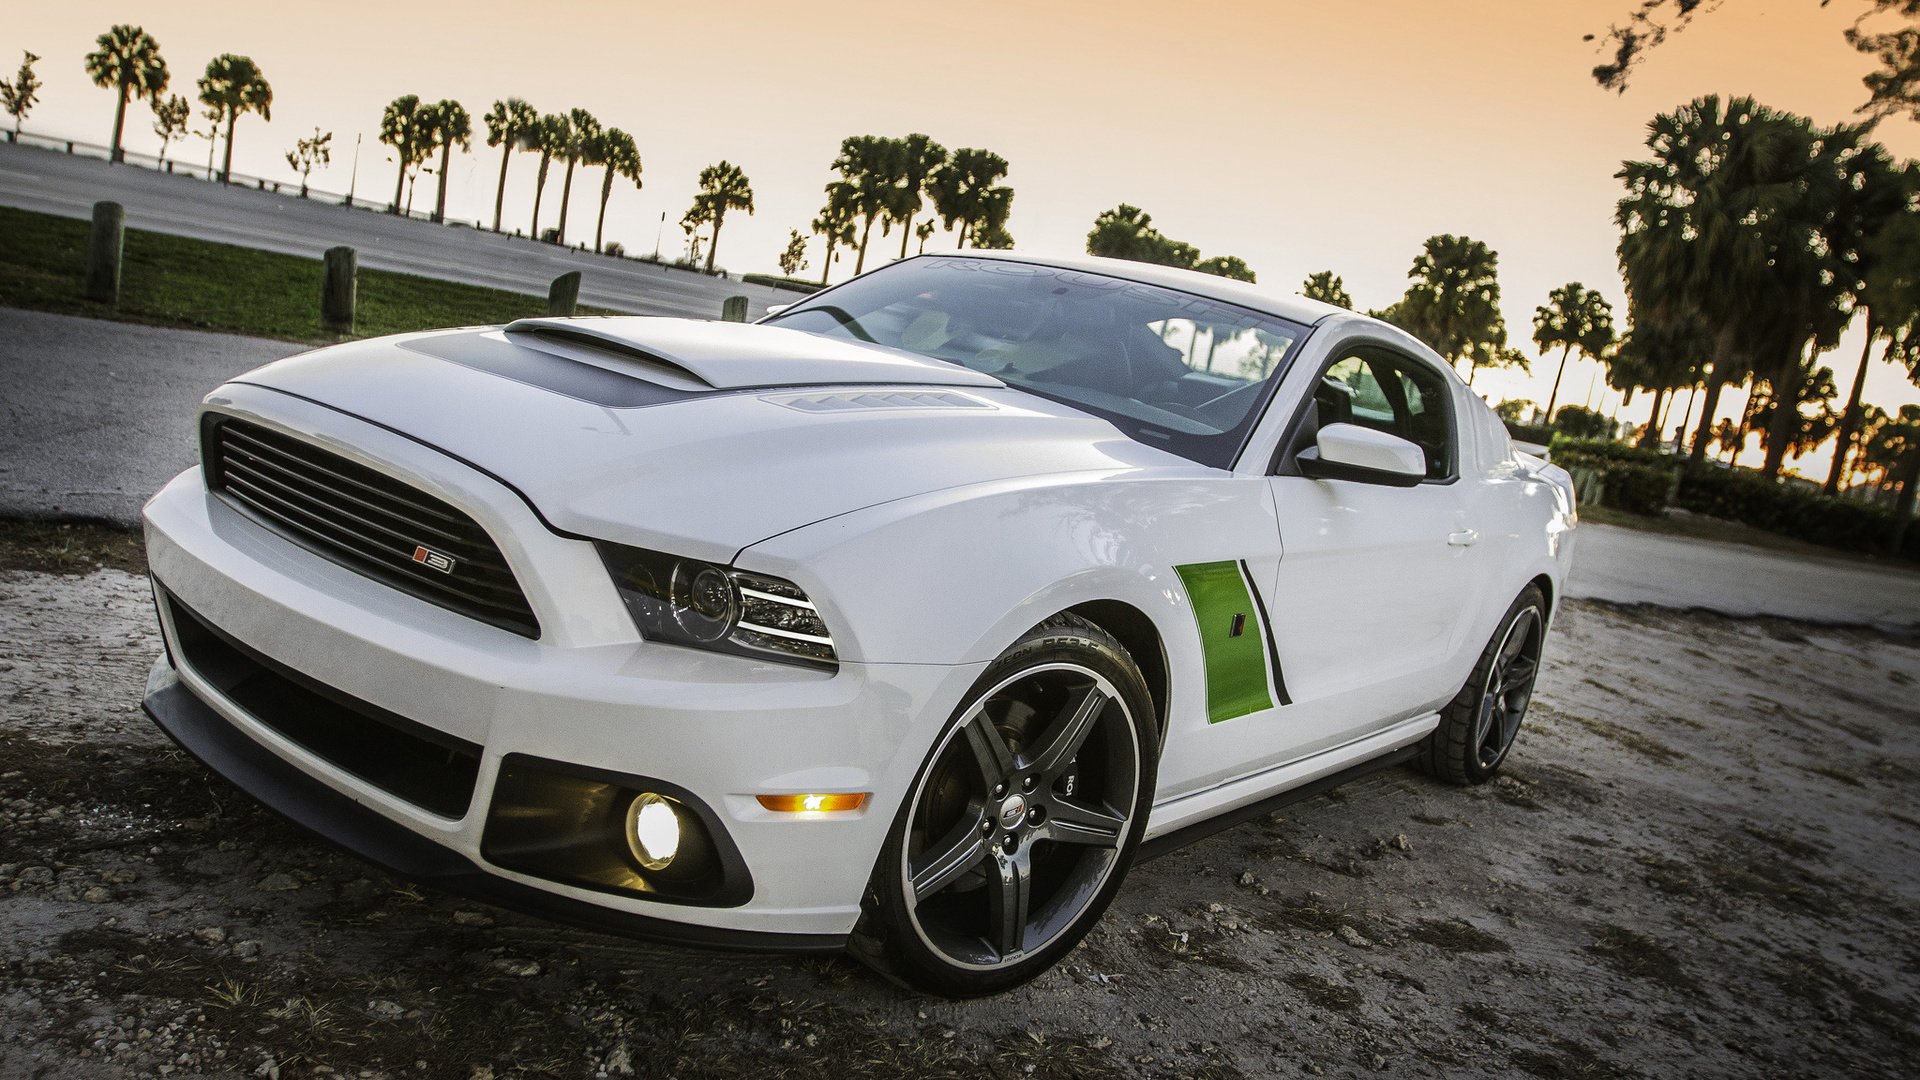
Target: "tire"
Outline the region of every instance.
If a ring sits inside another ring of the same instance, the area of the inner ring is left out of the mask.
[[[1434,776],[1460,785],[1477,785],[1492,779],[1506,759],[1531,700],[1547,624],[1545,598],[1537,586],[1530,585],[1520,593],[1501,620],[1461,690],[1442,711],[1440,725],[1424,740],[1417,762]]]
[[[1158,728],[1144,679],[1126,649],[1107,632],[1073,615],[1058,615],[1029,630],[982,673],[937,738],[899,810],[870,882],[851,951],[883,974],[915,990],[953,998],[999,993],[1026,982],[1057,962],[1092,928],[1120,888],[1145,826],[1157,778]]]

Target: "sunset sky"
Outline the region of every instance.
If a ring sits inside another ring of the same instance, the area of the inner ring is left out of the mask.
[[[272,177],[289,174],[281,155],[316,126],[334,132],[334,167],[314,176],[316,187],[345,191],[358,133],[360,195],[390,197],[396,169],[375,136],[383,104],[401,93],[460,100],[475,117],[475,152],[454,162],[450,213],[490,221],[500,151],[485,149],[480,117],[497,97],[521,96],[545,112],[582,107],[637,138],[646,189],[616,185],[607,232],[635,251],[652,251],[663,211],[669,255],[683,247],[676,222],[691,200],[699,168],[723,158],[743,167],[755,190],[757,214],[728,216],[718,260],[736,271],[771,271],[790,228],[808,229],[842,136],[925,132],[949,148],[983,146],[1008,158],[1017,195],[1009,229],[1026,251],[1080,251],[1095,214],[1122,201],[1147,209],[1162,232],[1214,253],[1244,257],[1265,285],[1292,290],[1311,271],[1335,270],[1363,308],[1396,300],[1421,240],[1434,233],[1469,234],[1496,249],[1510,334],[1531,355],[1531,316],[1551,288],[1578,279],[1624,308],[1611,219],[1619,162],[1640,152],[1647,120],[1702,93],[1745,94],[1827,124],[1852,119],[1867,64],[1840,36],[1863,5],[1845,0],[1739,0],[1705,16],[1651,55],[1624,96],[1600,91],[1587,72],[1602,55],[1582,35],[1603,32],[1634,0],[1377,0],[1341,4],[1258,2],[853,3],[430,2],[249,5],[72,2],[26,6],[0,21],[0,70],[10,71],[21,48],[40,54],[44,88],[27,130],[106,143],[113,98],[87,81],[81,58],[112,22],[136,22],[158,38],[182,94],[214,53],[241,52],[258,62],[275,89],[272,123],[243,117],[235,143],[235,171]],[[1482,377],[1476,387],[1494,397],[1546,398],[1552,361],[1525,375]],[[508,224],[526,228],[536,157],[516,154],[508,191]],[[576,175],[570,236],[590,238],[600,173]],[[1892,366],[1877,366],[1866,399],[1890,407],[1920,396]],[[1877,135],[1899,159],[1920,155],[1920,124],[1889,120]],[[1827,358],[1844,388],[1857,366],[1861,341],[1852,336]],[[150,113],[130,107],[128,149],[154,152]],[[1584,402],[1594,366],[1570,365],[1560,399]],[[876,230],[868,266],[900,249]],[[191,138],[177,156],[205,162],[207,142]],[[557,213],[557,179],[549,184],[543,225]],[[817,238],[806,274],[819,274]],[[415,208],[432,202],[423,182]]]

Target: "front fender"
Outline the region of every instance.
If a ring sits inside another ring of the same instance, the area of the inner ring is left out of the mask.
[[[815,598],[845,658],[870,663],[978,664],[993,659],[1027,629],[1058,611],[1096,600],[1119,600],[1146,614],[1161,635],[1171,673],[1201,670],[1198,633],[1175,567],[1189,563],[1279,556],[1279,531],[1262,481],[1198,468],[1186,474],[1142,476],[1139,471],[1084,473],[1000,482],[943,491],[872,507],[762,541],[741,553],[739,565],[796,580]]]

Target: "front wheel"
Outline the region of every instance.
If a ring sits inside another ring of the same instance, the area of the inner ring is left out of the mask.
[[[1058,960],[1092,927],[1118,890],[1143,831],[1154,788],[1158,743],[1151,701],[1137,667],[1117,640],[1083,619],[1062,614],[1030,630],[982,674],[941,734],[901,808],[870,883],[866,910],[854,936],[855,953],[885,973],[923,992],[976,997],[1025,983]]]
[[[1418,761],[1428,772],[1455,783],[1473,785],[1491,780],[1507,757],[1530,703],[1539,668],[1546,625],[1546,601],[1538,587],[1530,585],[1514,600],[1459,693],[1442,711],[1441,723],[1424,741]]]

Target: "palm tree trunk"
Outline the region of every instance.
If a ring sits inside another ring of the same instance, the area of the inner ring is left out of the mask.
[[[443,146],[442,166],[438,180],[436,208],[432,220],[436,223],[443,223],[445,219],[445,209],[452,140],[450,138]]]
[[[957,247],[959,249],[966,249],[969,237],[972,227],[972,221],[962,221]]]
[[[874,216],[869,214],[862,232],[858,257],[856,263],[856,276],[863,272],[865,255],[867,251],[871,228],[874,222]]]
[[[234,128],[237,121],[238,111],[230,108],[227,119],[227,129],[220,182],[224,185],[230,183]]]
[[[716,248],[724,217],[725,205],[724,201],[715,207],[714,228],[709,241],[705,270],[710,276],[714,271]]]
[[[912,232],[913,219],[917,215],[910,215],[903,224],[902,233],[901,253],[899,257],[902,259],[906,258],[908,245]]]
[[[405,194],[406,177],[409,168],[410,148],[403,144],[396,147],[397,154],[400,160],[398,176],[396,182],[396,189],[391,212],[396,215],[400,214]]]
[[[570,201],[571,180],[577,159],[569,157],[563,183],[563,199],[556,231],[556,243],[565,247],[565,231]]]
[[[828,280],[835,248],[834,236],[830,232],[827,237],[828,241],[823,266],[821,284],[822,288],[826,287]]]
[[[110,161],[117,164],[124,160],[121,144],[123,133],[124,118],[130,87],[124,83],[119,84],[120,95],[117,105],[111,146]],[[16,122],[16,134],[18,129]]]
[[[1661,422],[1661,407],[1668,390],[1662,386],[1654,388],[1654,398],[1649,420],[1637,444],[1643,448],[1658,447],[1662,429]]]
[[[1828,496],[1838,494],[1848,460],[1851,455],[1853,435],[1859,424],[1864,382],[1870,363],[1871,351],[1877,332],[1870,310],[1863,309],[1866,313],[1867,338],[1848,400],[1836,432],[1833,463],[1823,489]]]
[[[548,174],[550,162],[550,155],[543,151],[536,178],[536,194],[533,206],[532,219],[530,226],[529,237],[536,240],[540,239],[537,225],[544,187]]]
[[[605,213],[610,197],[614,176],[614,169],[608,165],[601,192],[598,217],[595,234],[594,249],[596,253],[601,251],[602,245]]]
[[[495,217],[492,230],[497,233],[501,231],[504,191],[511,154],[514,149],[514,139],[503,139],[503,155],[496,195]]]
[[[1705,399],[1702,412],[1696,428],[1689,456],[1691,462],[1698,464],[1704,462],[1707,446],[1713,432],[1713,417],[1717,410],[1721,392],[1726,380],[1726,372],[1732,356],[1731,331],[1722,329],[1716,336],[1710,374],[1707,379]]]
[[[1572,345],[1568,344],[1563,350],[1563,355],[1557,370],[1546,411],[1546,423],[1551,426],[1554,407],[1557,401],[1557,395],[1568,359],[1569,359]]]

